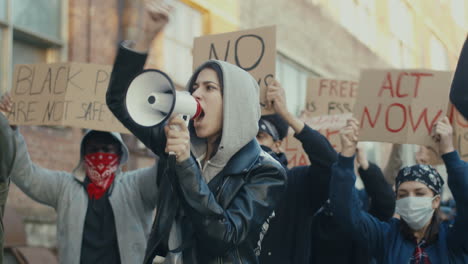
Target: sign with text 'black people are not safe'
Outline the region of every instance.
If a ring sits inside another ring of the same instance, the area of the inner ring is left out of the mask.
[[[269,26],[253,29],[198,37],[194,40],[193,59],[194,57],[193,66],[195,69],[206,61],[213,59],[225,61],[238,66],[251,74],[260,86],[260,102],[263,115],[273,113],[273,109],[266,109],[266,87],[276,76],[276,26]]]
[[[21,64],[15,66],[12,88],[10,92],[13,102],[12,110],[6,115],[12,125],[39,125],[68,126],[108,131],[129,133],[124,127],[114,116],[107,107],[105,97],[112,67],[107,65],[102,65],[78,63],[55,63],[51,64]]]

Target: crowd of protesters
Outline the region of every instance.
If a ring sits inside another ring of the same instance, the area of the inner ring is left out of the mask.
[[[73,264],[114,263],[153,263],[157,256],[166,264],[255,263],[311,264],[332,263],[408,263],[413,264],[468,263],[468,164],[462,160],[453,145],[453,129],[447,118],[442,118],[433,126],[431,134],[436,148],[422,147],[416,156],[417,164],[404,167],[401,160],[401,145],[394,145],[387,166],[383,169],[367,159],[366,150],[359,145],[359,122],[351,117],[340,132],[341,152],[337,152],[325,137],[288,111],[285,88],[275,79],[267,87],[267,107],[274,110],[273,114],[262,116],[259,101],[259,86],[250,74],[235,65],[216,60],[207,61],[196,69],[187,83],[186,89],[200,104],[202,113],[187,125],[181,117],[175,115],[159,126],[147,127],[137,124],[128,113],[125,98],[129,84],[143,69],[152,40],[161,32],[169,21],[170,6],[163,1],[155,0],[146,6],[144,29],[138,39],[125,41],[119,45],[106,97],[108,107],[122,124],[158,157],[153,166],[125,172],[121,169],[129,157],[129,152],[119,133],[88,130],[82,138],[78,166],[72,172],[54,171],[36,165],[31,159],[24,139],[18,127],[10,125],[5,115],[0,113],[0,217],[2,217],[10,180],[35,201],[53,207],[57,213],[58,255],[61,263]],[[289,168],[287,158],[281,146],[291,127],[306,153],[311,165]],[[430,153],[443,159],[448,175],[447,183],[454,198],[443,202],[441,197],[444,180],[424,153]],[[467,116],[468,92],[452,88],[452,94],[461,113]],[[0,112],[8,113],[13,101],[6,93],[0,100]],[[456,72],[465,76],[453,82],[459,86],[468,84],[467,73]],[[468,63],[467,55],[462,53],[459,65]],[[362,180],[364,188],[356,188],[357,176]],[[3,223],[0,227],[0,247],[3,240]]]

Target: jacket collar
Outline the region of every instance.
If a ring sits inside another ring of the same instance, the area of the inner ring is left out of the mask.
[[[244,173],[248,171],[252,168],[259,156],[262,150],[256,139],[253,139],[247,144],[238,151],[229,161],[221,172],[220,174],[227,175],[232,175]]]

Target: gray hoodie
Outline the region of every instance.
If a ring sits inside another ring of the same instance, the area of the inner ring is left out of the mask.
[[[197,73],[209,63],[214,62],[220,66],[223,74],[223,129],[220,143],[217,152],[204,166],[202,174],[207,182],[208,182],[221,171],[233,155],[236,153],[249,142],[256,137],[258,130],[258,122],[261,116],[259,100],[259,88],[257,83],[253,77],[248,73],[235,65],[222,61],[216,60],[210,60],[201,65],[195,72]],[[198,138],[193,132],[191,135],[191,150],[197,159],[202,158],[206,152],[206,140]],[[192,76],[186,88],[189,90],[191,85],[195,80],[196,76]]]
[[[88,195],[82,183],[75,173],[81,168],[81,161],[74,173],[49,170],[36,165],[31,160],[24,139],[17,130],[14,137],[16,149],[5,149],[1,145],[1,151],[15,151],[15,160],[10,171],[11,180],[24,192],[33,199],[39,202],[52,207],[57,211],[57,230],[58,250],[60,263],[71,264],[79,264],[81,250],[83,230],[88,201]],[[153,167],[124,172],[118,171],[109,193],[109,200],[114,214],[121,262],[131,264],[143,262],[147,239],[150,232],[153,212],[157,202],[156,178],[157,168],[155,164]],[[118,133],[111,133],[121,143],[123,154],[120,168],[128,159],[128,150]],[[8,124],[1,123],[0,130],[5,131],[9,130]],[[0,137],[4,137],[5,133],[0,133]]]

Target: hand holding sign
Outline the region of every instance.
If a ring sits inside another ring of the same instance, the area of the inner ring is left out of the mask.
[[[0,99],[0,111],[6,113],[11,111],[13,103],[12,104],[12,100],[10,95],[7,91],[7,93],[3,94]]]
[[[276,111],[275,112],[282,116],[284,118],[288,113],[288,111],[286,103],[286,97],[285,92],[283,88],[279,82],[275,79],[267,86],[266,98],[267,106],[267,108],[272,108]]]
[[[356,152],[359,134],[359,123],[355,118],[351,118],[347,120],[347,124],[340,132],[341,143],[342,145],[341,155],[345,157],[350,157],[354,156]]]
[[[160,0],[152,0],[146,2],[144,18],[143,25],[143,33],[139,37],[134,48],[139,51],[146,52],[148,51],[155,36],[165,27],[169,20],[169,15],[172,8],[166,1]]]
[[[453,129],[447,117],[444,117],[443,119],[437,122],[433,128],[432,134],[432,138],[437,142],[439,150],[439,154],[442,155],[454,151],[453,138]]]
[[[3,94],[0,99],[0,112],[6,113],[11,112],[13,104],[13,103],[10,95],[8,91],[7,93]],[[16,126],[9,126],[13,129],[16,129]]]

